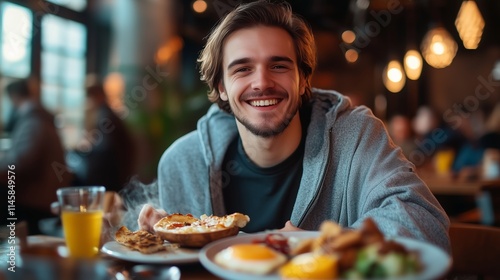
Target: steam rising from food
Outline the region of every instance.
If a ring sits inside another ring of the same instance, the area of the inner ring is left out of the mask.
[[[129,184],[126,185],[119,193],[120,197],[122,198],[125,211],[124,212],[122,218],[121,224],[134,231],[139,229],[137,221],[139,214],[141,210],[145,204],[149,204],[155,208],[160,209],[159,195],[158,191],[158,187],[157,180],[149,184],[145,184],[141,182],[136,178],[132,178]]]

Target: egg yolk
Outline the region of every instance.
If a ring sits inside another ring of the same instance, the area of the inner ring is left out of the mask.
[[[279,272],[282,278],[287,279],[335,279],[337,276],[337,258],[332,256],[322,255],[317,255],[310,253],[305,253],[295,257],[281,268]]]
[[[234,245],[229,248],[231,256],[237,259],[248,260],[260,260],[273,259],[276,257],[276,253],[271,249],[263,245],[255,244],[237,244],[239,245]]]

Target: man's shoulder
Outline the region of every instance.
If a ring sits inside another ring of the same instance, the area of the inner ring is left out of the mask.
[[[380,119],[374,115],[371,109],[364,105],[353,105],[349,97],[333,90],[313,89],[311,101],[312,109],[311,113],[313,122],[318,122],[325,121],[327,126],[333,126],[339,129],[347,129],[350,131],[361,131],[367,128],[365,126],[378,127],[382,127],[382,123]]]
[[[200,145],[199,134],[198,130],[194,130],[182,136],[176,140],[170,145],[166,151],[167,153],[183,154],[195,152]]]
[[[180,164],[185,161],[189,161],[190,159],[198,157],[200,153],[200,145],[197,139],[197,132],[193,131],[181,137],[173,142],[163,153],[159,161],[159,169],[169,169]]]
[[[333,90],[317,88],[311,88],[312,96],[312,100],[316,100],[328,101],[337,103],[345,101],[349,102],[349,98],[345,95],[340,93],[340,92]]]
[[[366,114],[370,115],[372,113],[370,108],[364,105],[356,105],[352,102],[351,97],[337,91],[333,90],[322,89],[316,88],[312,88],[312,101],[315,102],[329,103],[332,107],[334,106],[338,107],[337,110],[346,111],[351,112],[355,114]]]
[[[313,88],[310,103],[311,108],[312,106],[312,114],[316,115],[320,114],[323,119],[326,115],[326,120],[337,121],[340,115],[348,116],[354,113],[358,113],[360,108],[355,107],[349,97],[337,91],[333,90],[329,90],[323,89]],[[365,107],[363,106],[357,106],[360,107]]]

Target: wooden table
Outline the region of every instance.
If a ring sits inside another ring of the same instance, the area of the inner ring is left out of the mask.
[[[496,208],[489,210],[489,206],[483,206],[493,204],[494,198],[490,197],[491,193],[485,195],[484,187],[490,186],[500,186],[500,179],[493,179],[485,180],[478,178],[472,180],[464,178],[456,178],[450,175],[441,175],[427,171],[417,172],[438,200],[444,209],[451,218],[457,221],[477,223],[481,221],[481,211],[486,211],[483,213],[489,213]]]
[[[105,255],[101,255],[97,258],[93,260],[74,260],[64,256],[65,244],[62,238],[38,235],[28,237],[26,249],[16,251],[16,267],[15,272],[8,271],[6,265],[6,258],[8,258],[5,247],[2,248],[0,259],[0,279],[39,279],[62,280],[82,280],[86,279],[101,280],[109,280],[118,279],[122,280],[137,279],[145,280],[158,278],[142,275],[133,277],[133,267],[141,264],[116,259]],[[175,265],[180,269],[181,275],[181,279],[220,279],[209,272],[198,262],[194,263]],[[169,264],[167,265],[152,265],[153,268],[163,268],[173,266]]]
[[[429,188],[434,195],[459,195],[472,196],[478,193],[483,182],[480,180],[469,180],[454,178],[451,174],[441,175],[433,173],[425,172],[418,172],[418,174],[422,180],[426,183]]]
[[[449,174],[439,174],[426,170],[420,170],[417,172],[420,177],[423,180],[439,202],[450,218],[455,217],[469,211],[471,211],[477,207],[475,198],[479,191],[482,183],[479,180],[475,181],[466,180],[463,178],[456,178]]]

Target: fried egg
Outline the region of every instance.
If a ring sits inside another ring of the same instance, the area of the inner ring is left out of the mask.
[[[270,273],[278,267],[282,265],[287,261],[287,256],[262,244],[236,244],[222,250],[216,254],[214,259],[217,264],[228,269],[248,273],[262,275]]]
[[[310,252],[295,256],[290,261],[280,268],[279,273],[282,279],[335,279],[338,274],[337,267],[338,261],[337,257],[330,255],[323,255]]]

